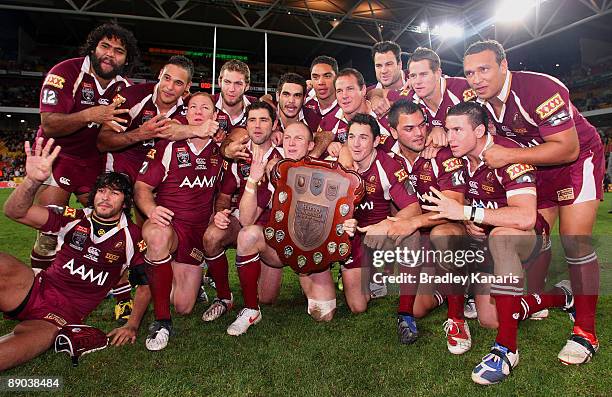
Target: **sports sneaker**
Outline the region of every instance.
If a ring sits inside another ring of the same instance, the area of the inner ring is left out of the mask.
[[[340,291],[343,291],[343,285],[342,274],[341,269],[338,273],[337,279],[336,282],[337,289]]]
[[[149,351],[158,351],[163,349],[167,346],[168,342],[170,336],[174,334],[171,320],[156,320],[151,323],[149,330],[149,335],[148,335],[145,343],[146,347]]]
[[[469,327],[465,320],[456,320],[449,318],[444,324],[444,329],[447,339],[447,346],[450,353],[458,355],[469,351],[472,345]]]
[[[594,334],[583,331],[580,327],[574,325],[573,333],[567,341],[566,344],[558,354],[558,358],[561,363],[565,365],[575,364],[581,364],[588,363],[599,348],[599,344],[597,338]]]
[[[575,315],[574,298],[573,294],[570,280],[563,280],[554,285],[559,288],[563,291],[565,295],[566,301],[562,309],[563,311],[567,312],[571,321],[574,322],[575,320]]]
[[[117,302],[114,308],[114,320],[120,325],[126,324],[131,314],[133,307],[133,303],[132,299],[128,299]]]
[[[539,321],[548,318],[549,314],[549,313],[548,309],[544,309],[530,315],[529,318],[530,320],[534,320]]]
[[[468,319],[476,319],[478,315],[474,298],[470,296],[466,299],[464,307],[464,317]]]
[[[373,299],[381,298],[386,296],[388,292],[386,284],[378,284],[370,281],[369,286],[370,294],[370,298]]]
[[[497,384],[507,378],[510,374],[512,369],[518,364],[519,358],[518,349],[515,354],[505,347],[496,343],[494,343],[489,354],[483,357],[482,361],[474,369],[471,376],[473,381],[478,384],[485,385]]]
[[[260,322],[262,317],[260,309],[256,309],[244,308],[238,314],[236,319],[227,329],[227,334],[234,336],[238,336],[246,333],[249,327]]]
[[[233,305],[233,294],[230,299],[223,299],[215,298],[212,303],[207,310],[203,313],[202,320],[208,322],[213,321],[217,319],[227,312],[232,309]]]
[[[407,315],[397,315],[397,333],[401,344],[412,344],[417,340],[418,336],[418,331],[417,327],[416,322],[413,316]]]

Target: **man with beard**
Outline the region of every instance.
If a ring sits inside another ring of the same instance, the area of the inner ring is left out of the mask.
[[[283,158],[282,150],[275,147],[272,142],[273,124],[276,116],[273,107],[266,102],[257,101],[250,104],[245,110],[246,118],[246,127],[249,141],[246,148],[248,159],[237,159],[230,162],[224,162],[224,172],[220,191],[215,202],[215,209],[214,222],[209,225],[204,233],[203,242],[206,262],[208,266],[208,271],[215,283],[217,292],[217,297],[203,315],[203,321],[214,321],[231,309],[233,305],[233,298],[229,288],[228,269],[228,263],[225,248],[236,243],[236,239],[241,228],[237,206],[231,202],[239,203],[249,178],[253,150],[262,150],[264,159]],[[257,223],[266,223],[268,213],[258,218]]]
[[[112,121],[120,121],[127,110],[118,109],[112,99],[116,93],[130,85],[122,75],[129,72],[138,59],[138,50],[135,38],[129,30],[109,22],[91,31],[81,50],[82,57],[65,60],[52,68],[45,78],[40,95],[40,111],[41,123],[37,136],[54,139],[63,149],[54,163],[51,177],[44,182],[37,196],[37,202],[41,205],[67,206],[71,194],[75,195],[82,204],[86,203],[89,191],[99,173],[103,170],[103,159],[95,144],[101,123]],[[55,259],[57,240],[55,236],[37,232],[37,238],[31,253],[31,265],[36,268],[47,268]],[[124,280],[112,290],[117,302],[115,313],[116,320],[125,321],[131,309],[130,285]]]
[[[155,320],[150,328],[146,344],[147,349],[155,351],[165,348],[172,333],[170,306],[171,299],[178,314],[189,314],[193,309],[202,278],[201,266],[203,262],[202,236],[210,220],[213,209],[214,197],[218,187],[222,164],[219,148],[211,137],[175,141],[161,140],[156,143],[154,156],[144,162],[135,186],[135,202],[148,219],[143,226],[142,235],[149,248],[146,255],[147,272],[154,302]],[[205,92],[197,92],[188,99],[186,118],[190,125],[201,125],[215,118],[216,111],[212,97]]]
[[[511,138],[519,143],[522,147],[510,148],[494,144],[483,153],[484,162],[493,169],[516,163],[525,163],[537,166],[538,199],[538,210],[552,227],[559,217],[559,230],[576,302],[576,316],[572,333],[557,357],[562,364],[580,364],[588,362],[597,351],[599,346],[595,326],[595,319],[599,289],[599,263],[591,238],[599,204],[603,197],[604,154],[601,139],[595,128],[581,115],[571,102],[569,91],[557,78],[539,73],[510,71],[503,46],[494,40],[473,43],[466,51],[464,59],[464,73],[470,85],[476,92],[479,101],[488,111],[498,134]],[[552,254],[548,248],[533,266],[541,269],[537,278],[544,280]]]
[[[9,318],[21,321],[10,334],[3,336],[0,340],[0,371],[26,362],[47,350],[52,344],[59,331],[64,325],[83,324],[84,319],[95,309],[129,266],[137,266],[143,263],[142,252],[147,248],[140,236],[140,229],[129,219],[132,203],[132,187],[126,177],[118,173],[101,174],[90,191],[87,209],[52,206],[45,207],[33,204],[35,193],[52,172],[52,164],[60,151],[59,145],[51,151],[54,141],[51,137],[43,148],[43,138],[39,137],[33,150],[25,142],[26,164],[26,176],[23,183],[14,190],[5,203],[4,212],[6,216],[18,222],[57,236],[61,242],[56,258],[47,269],[37,272],[10,255],[0,253],[0,310]],[[137,291],[135,312],[139,322],[146,309],[148,296],[143,300]]]
[[[249,88],[250,80],[250,70],[247,64],[238,60],[228,60],[222,67],[219,74],[218,83],[221,88],[220,94],[215,94],[215,105],[218,111],[217,119],[220,129],[224,132],[224,136],[230,133],[233,128],[238,127],[244,127],[246,122],[245,115],[245,110],[248,105],[257,101],[257,98],[245,95]],[[223,138],[219,136],[219,141]]]

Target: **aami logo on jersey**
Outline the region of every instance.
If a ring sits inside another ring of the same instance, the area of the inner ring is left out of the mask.
[[[371,211],[374,209],[374,205],[373,201],[368,201],[366,202],[360,203],[358,207],[360,210],[367,211]]]
[[[498,203],[493,201],[488,201],[484,202],[483,200],[476,199],[472,199],[472,206],[478,208],[497,209],[498,209]]]
[[[202,188],[212,188],[215,182],[216,176],[213,176],[209,178],[206,176],[197,176],[192,182],[186,175],[179,187],[181,188],[185,186],[191,188],[197,187]]]
[[[108,272],[102,271],[95,273],[93,268],[87,269],[83,264],[77,267],[73,259],[72,259],[62,266],[62,269],[67,269],[72,276],[79,276],[82,281],[88,281],[93,284],[94,283],[99,286],[103,286],[109,274]]]

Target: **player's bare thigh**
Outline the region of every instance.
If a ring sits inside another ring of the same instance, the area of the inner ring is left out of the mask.
[[[5,312],[9,312],[16,309],[23,301],[27,296],[34,281],[34,271],[30,268],[14,257],[4,253],[0,253],[0,311]]]
[[[199,266],[172,261],[173,277],[173,283],[171,296],[171,300],[177,313],[183,315],[190,314],[195,304],[202,279],[202,268]]]
[[[241,229],[240,223],[236,217],[232,215],[229,215],[230,223],[226,229],[219,229],[212,221],[208,226],[203,236],[203,247],[207,256],[211,257],[218,254],[227,246],[236,244],[239,232]]]

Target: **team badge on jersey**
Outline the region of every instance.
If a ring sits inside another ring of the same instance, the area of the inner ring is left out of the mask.
[[[177,162],[179,168],[182,168],[191,166],[190,156],[186,149],[181,147],[178,147],[176,151]]]
[[[64,209],[63,216],[73,218],[77,217],[76,216],[77,211],[75,208],[67,207]]]
[[[143,124],[150,120],[155,116],[155,112],[154,111],[146,110],[143,113],[142,120],[142,124]]]
[[[239,170],[242,177],[247,178],[250,174],[250,164],[246,163],[243,163],[239,165]]]
[[[83,83],[81,104],[93,105],[94,103],[93,101],[95,94],[93,87],[93,85],[89,83]]]
[[[516,112],[512,120],[511,124],[513,132],[517,133],[518,134],[525,134],[527,131],[525,124],[524,124],[521,116],[517,113]]]
[[[218,117],[217,121],[219,124],[219,128],[225,131],[229,130],[228,129],[228,122],[227,118],[223,117]]]
[[[146,250],[147,249],[147,245],[145,241],[144,240],[140,240],[137,244],[137,246],[139,250],[139,252],[142,252]]]
[[[337,141],[341,143],[345,143],[346,142],[348,137],[348,133],[347,128],[341,128],[337,130],[336,135]]]
[[[461,159],[453,157],[446,160],[442,163],[445,172],[451,172],[458,169],[462,167],[462,163]]]
[[[73,248],[82,251],[83,249],[88,235],[89,229],[83,226],[77,225],[73,233],[70,244],[69,245]]]
[[[408,174],[406,170],[403,168],[401,168],[401,169],[395,172],[394,174],[399,182],[401,183],[402,182],[407,178],[408,178]]]
[[[476,92],[472,89],[468,89],[463,91],[463,101],[466,102],[476,98]]]
[[[150,159],[154,159],[155,158],[156,150],[157,149],[150,149],[147,154],[146,157]]]

